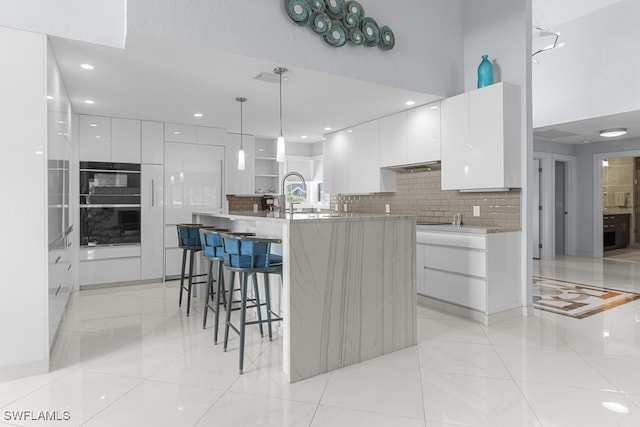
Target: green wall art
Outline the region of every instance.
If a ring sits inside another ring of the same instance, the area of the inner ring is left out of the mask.
[[[335,47],[340,47],[348,43],[355,46],[363,45],[369,47],[378,46],[384,50],[392,50],[395,44],[395,35],[387,25],[380,27],[373,17],[366,17],[363,6],[357,1],[333,0],[284,0],[286,11],[291,20],[301,26],[308,26],[328,44]]]

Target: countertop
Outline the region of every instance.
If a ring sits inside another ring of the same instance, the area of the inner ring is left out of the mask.
[[[241,211],[225,213],[194,211],[192,215],[208,216],[212,216],[234,220],[239,220],[243,219],[250,220],[257,220],[282,223],[301,222],[354,221],[375,220],[416,218],[413,216],[402,215],[380,214],[341,213],[335,212],[309,213],[297,212],[293,214],[286,213],[281,215],[279,212],[265,211]]]
[[[469,226],[465,225],[457,226],[450,224],[426,224],[422,225],[418,224],[416,228],[419,231],[429,231],[450,232],[463,233],[486,234],[506,232],[512,232],[521,231],[521,227],[517,226],[508,227],[502,226]]]

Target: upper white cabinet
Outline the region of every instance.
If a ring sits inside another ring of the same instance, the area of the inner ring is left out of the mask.
[[[240,134],[225,133],[224,136],[225,140],[224,145],[226,146],[225,153],[225,168],[226,194],[254,194],[255,188],[254,188],[256,169],[255,158],[254,154],[255,150],[255,137],[252,135],[243,135],[243,139],[242,143],[245,154],[245,170],[238,170],[238,155],[240,147]]]
[[[78,115],[79,129],[79,142],[78,153],[80,161],[111,161],[111,118],[105,117],[82,115]]]
[[[118,118],[111,118],[111,157],[113,162],[136,163],[140,163],[141,159],[141,124],[139,120],[122,119]]]
[[[395,173],[388,170],[380,169],[379,165],[380,159],[379,142],[380,134],[379,121],[375,120],[338,132],[328,135],[324,145],[323,165],[324,169],[324,192],[334,194],[338,193],[349,194],[384,192],[395,191]]]
[[[499,83],[447,99],[442,102],[442,142],[441,147],[442,167],[441,184],[443,190],[481,190],[492,191],[521,187],[521,134],[520,89],[517,85],[506,83]]]
[[[165,123],[164,141],[168,141],[173,142],[194,143],[195,145],[197,138],[197,128],[194,126],[178,124],[169,123]]]
[[[98,161],[132,163],[140,163],[141,149],[141,132],[140,121],[136,120],[122,119],[97,116],[79,115],[79,161]]]
[[[141,157],[142,163],[147,164],[163,164],[164,160],[164,134],[163,123],[159,122],[142,121],[141,126],[141,146],[142,144]]]
[[[380,119],[380,167],[389,167],[422,163],[440,160],[440,102],[436,102],[389,116]]]

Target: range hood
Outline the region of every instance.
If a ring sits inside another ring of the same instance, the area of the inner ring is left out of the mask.
[[[398,173],[410,173],[432,171],[439,171],[441,168],[441,161],[430,161],[432,162],[417,163],[413,164],[401,165],[387,168]]]

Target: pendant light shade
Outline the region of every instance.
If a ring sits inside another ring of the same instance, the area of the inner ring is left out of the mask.
[[[285,162],[285,140],[283,135],[282,124],[282,75],[288,71],[286,68],[279,67],[274,69],[274,73],[279,75],[279,79],[280,109],[280,135],[277,140],[276,153],[276,162]]]
[[[243,148],[243,103],[247,101],[247,98],[241,97],[235,98],[240,104],[240,149],[238,153],[238,170],[245,170],[245,152]]]

